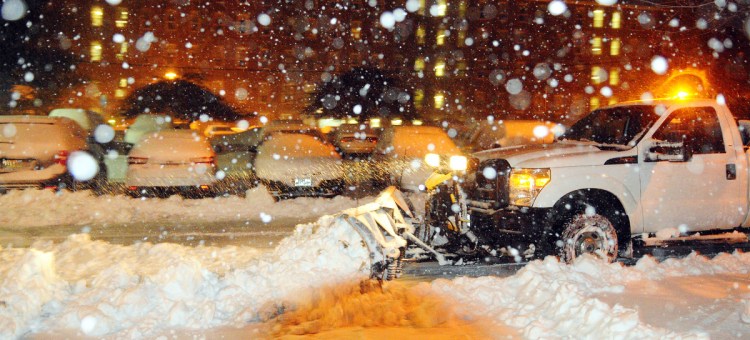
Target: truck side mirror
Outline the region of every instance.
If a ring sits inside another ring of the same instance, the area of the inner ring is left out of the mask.
[[[657,161],[686,162],[690,160],[692,156],[690,149],[686,146],[684,142],[679,142],[655,140],[652,140],[647,143],[646,161],[654,162]]]

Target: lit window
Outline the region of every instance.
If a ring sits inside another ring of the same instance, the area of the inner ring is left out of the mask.
[[[617,68],[613,68],[615,69],[610,70],[609,80],[609,84],[614,86],[619,84],[620,78],[620,70]]]
[[[438,93],[434,95],[434,107],[440,109],[438,108],[442,108],[445,102],[445,98],[443,94],[442,93]]]
[[[419,0],[420,9],[419,10],[419,14],[424,15],[426,14],[427,7],[426,5],[426,1],[424,0]]]
[[[420,57],[416,59],[414,65],[414,70],[417,71],[423,71],[425,66],[424,58],[422,57]]]
[[[459,17],[463,18],[464,17],[466,16],[467,6],[467,5],[466,1],[461,1],[459,4]]]
[[[127,42],[122,42],[120,48],[120,52],[118,53],[125,54],[129,51],[128,50],[129,46]]]
[[[434,6],[437,6],[437,10],[434,14],[436,15],[433,16],[440,17],[445,16],[447,11],[447,1],[445,0],[437,0],[437,4]],[[433,14],[432,11],[431,10],[431,14]]]
[[[441,29],[437,32],[436,39],[436,44],[439,46],[444,45],[445,41],[445,31],[441,26]]]
[[[97,27],[99,27],[103,25],[104,12],[102,7],[98,6],[93,6],[91,9],[91,22],[92,26]]]
[[[124,98],[126,95],[126,91],[122,89],[116,89],[115,92],[115,97],[118,98]]]
[[[593,37],[591,41],[592,46],[591,51],[593,55],[601,55],[602,53],[602,38],[600,37]]]
[[[127,9],[121,9],[120,8],[118,17],[115,23],[116,27],[121,28],[123,28],[127,26],[128,20],[128,13]]]
[[[590,109],[593,110],[599,107],[600,105],[600,101],[598,97],[594,97],[590,98]]]
[[[462,29],[458,31],[457,43],[459,47],[464,45],[464,43],[466,39],[466,35],[467,33],[465,29]]]
[[[593,84],[599,84],[602,82],[602,78],[601,74],[602,70],[601,67],[597,66],[593,66],[591,70],[591,80]]]
[[[593,11],[593,27],[598,28],[599,28],[603,27],[604,19],[604,11],[600,9],[598,9]]]
[[[124,88],[128,86],[128,83],[127,78],[121,78],[119,81],[119,87],[120,87]]]
[[[467,65],[465,61],[459,61],[457,65],[458,75],[464,77],[462,76],[466,76]]]
[[[619,12],[614,12],[612,15],[611,27],[614,29],[620,29],[621,27],[621,13]]]
[[[418,25],[416,32],[417,42],[419,45],[423,45],[425,44],[425,40],[426,32],[424,27],[420,25],[419,27]]]
[[[445,61],[443,60],[438,60],[435,65],[434,68],[435,76],[437,77],[441,77],[445,75]]]
[[[424,99],[424,91],[421,89],[415,89],[414,94],[414,104],[416,108],[422,108]]]
[[[610,50],[610,55],[614,56],[618,56],[620,53],[621,46],[621,42],[619,38],[615,38],[611,41]]]
[[[618,103],[618,101],[616,97],[610,97],[608,101],[608,105],[613,105]]]
[[[362,28],[361,27],[361,23],[357,21],[353,21],[351,27],[351,37],[356,40],[362,39],[361,38],[361,32]]]
[[[90,57],[91,61],[101,61],[102,59],[102,48],[101,43],[97,41],[92,41],[90,47]]]

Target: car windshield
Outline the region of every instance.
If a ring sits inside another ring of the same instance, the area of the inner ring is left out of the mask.
[[[654,105],[633,105],[596,110],[572,125],[559,139],[562,142],[570,141],[589,142],[595,143],[601,146],[616,146],[632,147],[643,135],[648,128],[652,126],[659,116]]]

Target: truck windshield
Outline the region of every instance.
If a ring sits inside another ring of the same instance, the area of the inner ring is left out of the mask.
[[[637,142],[659,117],[655,112],[655,106],[651,105],[634,105],[632,106],[625,106],[596,110],[592,112],[577,122],[568,129],[565,134],[560,137],[560,141],[573,141],[590,142],[595,143],[599,146],[623,146],[630,147],[634,146]]]

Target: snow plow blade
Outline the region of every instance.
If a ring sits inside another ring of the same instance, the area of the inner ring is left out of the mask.
[[[407,239],[421,243],[413,234],[415,227],[411,224],[415,217],[403,195],[394,187],[389,187],[380,193],[375,201],[358,207],[345,210],[336,216],[336,219],[349,224],[358,232],[370,252],[371,268],[371,278],[382,280],[391,280],[397,278],[401,275],[402,261],[407,245]],[[435,252],[436,257],[442,262],[442,255]]]

